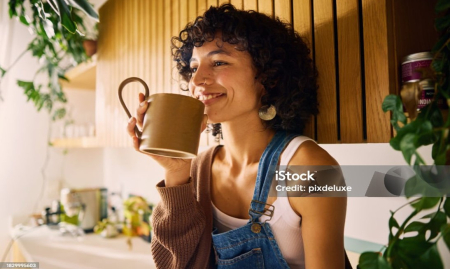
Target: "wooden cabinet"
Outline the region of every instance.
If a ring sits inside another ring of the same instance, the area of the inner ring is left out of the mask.
[[[124,128],[128,120],[117,98],[117,89],[121,81],[128,77],[137,76],[147,81],[152,93],[161,92],[187,93],[179,90],[182,85],[171,58],[170,47],[170,38],[209,6],[230,2],[239,8],[256,10],[281,19],[291,24],[310,44],[312,56],[319,72],[319,91],[320,113],[307,127],[306,134],[314,138],[320,143],[368,143],[388,142],[392,134],[389,115],[382,112],[381,105],[384,97],[391,93],[398,93],[400,84],[399,73],[401,59],[408,54],[430,50],[437,38],[433,25],[435,0],[427,1],[417,0],[235,0],[109,0],[100,8],[100,19],[98,51],[96,109],[97,134],[105,146],[131,146]],[[138,106],[137,94],[141,87],[135,83],[125,89],[124,99],[132,111]]]

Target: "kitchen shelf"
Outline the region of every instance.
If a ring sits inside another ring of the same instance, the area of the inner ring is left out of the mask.
[[[79,138],[70,138],[56,139],[52,141],[51,142],[53,146],[53,147],[66,148],[92,148],[99,147],[99,145],[98,141],[96,137],[81,137]]]
[[[92,56],[90,61],[82,63],[73,68],[69,69],[65,74],[65,77],[70,81],[60,80],[61,84],[64,89],[78,89],[95,91],[96,85],[96,74],[97,58],[96,54]]]

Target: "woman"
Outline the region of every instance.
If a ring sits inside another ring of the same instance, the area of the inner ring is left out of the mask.
[[[267,196],[278,164],[283,163],[293,166],[306,165],[337,165],[336,161],[311,139],[300,136],[308,119],[318,113],[316,74],[306,45],[290,26],[260,13],[236,10],[231,4],[218,7],[212,7],[192,24],[188,24],[178,37],[174,37],[173,53],[180,75],[188,82],[190,94],[205,104],[205,118],[203,128],[209,123],[220,123],[226,145],[216,147],[202,153],[192,161],[151,156],[166,169],[165,179],[156,185],[162,199],[153,214],[154,237],[152,243],[153,257],[158,268],[328,268],[345,268],[345,253],[343,245],[343,235],[346,207],[346,198],[301,197],[285,197]],[[140,93],[141,106],[137,109],[137,118],[130,119],[127,130],[137,151],[140,143],[133,130],[136,124],[141,127],[148,104]]]

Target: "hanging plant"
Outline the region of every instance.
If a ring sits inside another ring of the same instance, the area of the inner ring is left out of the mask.
[[[9,18],[17,18],[20,22],[28,27],[34,37],[22,54],[7,68],[0,67],[0,81],[9,72],[25,53],[31,52],[33,57],[37,58],[41,65],[31,81],[17,80],[17,85],[23,89],[28,101],[32,101],[39,112],[43,108],[52,114],[52,120],[61,119],[66,115],[66,111],[62,105],[68,101],[61,87],[60,80],[67,80],[64,74],[69,68],[89,60],[83,47],[83,42],[85,38],[85,33],[89,32],[86,22],[86,15],[98,22],[98,14],[87,0],[9,0]],[[45,85],[35,81],[38,75],[44,75],[49,79]]]

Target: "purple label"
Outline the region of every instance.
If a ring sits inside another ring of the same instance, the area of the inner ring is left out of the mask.
[[[424,107],[432,101],[434,96],[434,89],[430,89],[432,90],[423,90],[421,93],[421,97],[418,101],[417,109],[421,109]]]
[[[415,81],[417,81],[421,79],[421,73],[417,71],[416,70],[420,68],[425,68],[429,67],[432,61],[431,59],[427,59],[429,60],[425,60],[410,62],[403,64],[402,65],[402,82]]]

